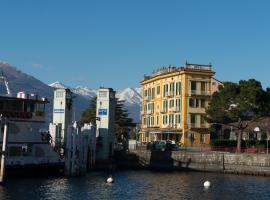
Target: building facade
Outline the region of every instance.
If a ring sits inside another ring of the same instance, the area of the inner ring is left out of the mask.
[[[141,82],[142,88],[141,121],[141,125],[140,138],[141,142],[146,143],[158,140],[171,140],[186,146],[193,146],[195,147],[208,146],[210,139],[210,135],[209,126],[204,118],[205,110],[210,100],[212,92],[212,80],[214,73],[211,65],[202,65],[186,63],[183,67],[164,67],[153,72],[151,76],[145,76]]]

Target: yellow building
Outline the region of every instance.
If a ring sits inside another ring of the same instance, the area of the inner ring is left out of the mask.
[[[141,120],[140,140],[144,143],[160,140],[171,140],[184,145],[185,146],[192,146],[196,147],[207,146],[210,141],[210,135],[209,126],[204,119],[205,109],[210,100],[211,94],[211,81],[214,74],[211,65],[202,65],[185,63],[184,67],[164,67],[153,72],[151,76],[144,76],[144,80],[141,81],[142,89]]]

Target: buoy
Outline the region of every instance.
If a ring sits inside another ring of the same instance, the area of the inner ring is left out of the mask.
[[[204,183],[204,187],[207,188],[209,188],[211,185],[210,181],[205,181]]]
[[[107,179],[107,183],[113,183],[114,180],[113,180],[112,176],[109,176]]]

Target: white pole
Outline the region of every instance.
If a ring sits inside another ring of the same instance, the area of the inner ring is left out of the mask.
[[[3,139],[2,150],[1,162],[0,175],[0,183],[3,183],[5,175],[5,160],[6,154],[7,138],[7,122],[5,122],[4,129]]]

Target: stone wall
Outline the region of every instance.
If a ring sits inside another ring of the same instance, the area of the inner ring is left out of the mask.
[[[240,154],[217,152],[199,152],[177,151],[169,152],[141,150],[134,150],[127,153],[118,153],[116,156],[116,160],[119,167],[132,168],[149,168],[163,170],[184,170],[205,171],[214,172],[231,173],[242,174],[261,175],[265,175],[270,176],[270,157],[266,154]]]

